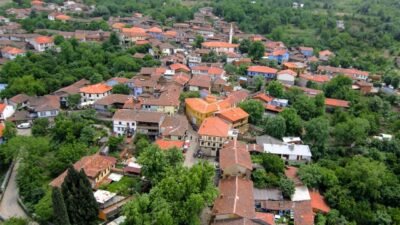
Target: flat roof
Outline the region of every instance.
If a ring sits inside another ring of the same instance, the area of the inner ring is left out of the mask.
[[[281,144],[283,145],[275,144],[264,144],[264,152],[274,154],[294,155],[308,156],[311,157],[312,155],[310,149],[308,145],[298,145],[294,144],[290,145]]]

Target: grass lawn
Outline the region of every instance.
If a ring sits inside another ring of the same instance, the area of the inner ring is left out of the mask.
[[[141,192],[141,185],[142,183],[139,177],[131,177],[125,176],[118,182],[114,182],[110,184],[106,185],[103,185],[99,188],[121,195],[126,196]]]

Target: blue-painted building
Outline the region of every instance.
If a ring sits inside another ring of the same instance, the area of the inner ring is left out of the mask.
[[[264,66],[250,66],[247,70],[247,76],[253,77],[256,76],[262,76],[267,79],[276,79],[277,71],[276,69]]]
[[[281,64],[288,61],[289,59],[289,53],[285,50],[277,50],[275,51],[270,54],[269,53],[268,59],[271,60],[277,61],[280,65]]]
[[[307,57],[309,57],[313,56],[313,48],[309,47],[300,47],[299,49],[302,54]]]

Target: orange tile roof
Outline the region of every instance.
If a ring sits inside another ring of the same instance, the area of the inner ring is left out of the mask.
[[[210,103],[200,98],[186,98],[185,101],[186,105],[190,107],[192,109],[200,113],[205,114],[214,112],[231,107],[231,103],[227,99],[215,102]]]
[[[102,83],[98,83],[98,84],[91,85],[84,87],[80,88],[80,92],[91,94],[98,94],[107,92],[113,89],[109,86]]]
[[[298,48],[302,51],[313,51],[313,48],[311,47],[300,47]]]
[[[177,32],[175,31],[169,30],[171,31],[167,31],[166,30],[165,35],[171,37],[176,37],[177,36]]]
[[[51,42],[53,42],[53,38],[51,37],[43,36],[39,36],[35,38],[35,42],[39,44],[53,43]]]
[[[112,26],[112,28],[119,29],[125,28],[126,24],[122,23],[114,23]]]
[[[249,117],[249,114],[242,109],[240,108],[232,108],[224,110],[223,110],[218,113],[218,116],[231,122],[234,122]]]
[[[284,74],[288,74],[293,76],[297,76],[297,73],[292,70],[288,69],[287,70],[283,70],[278,72],[278,75]]]
[[[300,78],[302,78],[306,80],[313,81],[319,83],[324,83],[330,81],[330,77],[326,75],[318,75],[304,74],[300,74]]]
[[[163,150],[167,150],[172,148],[175,147],[179,149],[183,148],[184,142],[184,141],[165,140],[161,139],[158,139],[154,142]]]
[[[282,107],[277,106],[270,104],[266,104],[265,106],[265,110],[266,109],[270,111],[277,112],[281,112],[285,109]]]
[[[200,135],[208,136],[221,137],[228,137],[228,133],[231,127],[231,125],[223,120],[217,117],[207,117],[202,123],[198,131],[199,136]]]
[[[311,199],[311,205],[314,211],[320,211],[326,213],[327,213],[330,211],[330,207],[326,204],[324,197],[317,191],[309,191],[309,192]]]
[[[350,102],[348,101],[336,99],[329,98],[325,98],[325,105],[329,106],[338,107],[348,108],[350,104]]]
[[[265,66],[252,66],[248,67],[247,71],[253,72],[264,73],[273,74],[277,72],[277,69],[272,68]]]
[[[54,18],[56,19],[66,21],[71,19],[71,17],[67,15],[61,14],[59,15],[58,15]]]
[[[220,68],[216,67],[209,67],[208,72],[208,74],[213,75],[220,75],[224,73],[224,70]]]
[[[320,58],[322,56],[329,56],[333,54],[331,51],[327,50],[322,50],[324,51],[320,51],[319,54]]]
[[[170,68],[173,70],[178,70],[180,69],[185,71],[190,72],[190,68],[189,68],[185,65],[180,63],[177,63],[170,65]]]
[[[90,178],[95,178],[99,173],[116,164],[117,161],[116,158],[112,157],[95,154],[96,155],[86,156],[82,158],[73,165],[75,169],[79,171],[79,170],[83,169],[86,175]],[[63,184],[64,179],[67,175],[67,170],[60,175],[51,182],[50,185],[54,187],[59,187]]]
[[[273,57],[274,56],[278,56],[283,55],[287,53],[287,51],[283,49],[279,49],[281,50],[276,50],[272,52]]]
[[[162,29],[158,27],[153,27],[149,29],[148,28],[147,32],[156,33],[162,33]]]
[[[270,96],[265,94],[266,93],[260,93],[256,95],[253,97],[253,99],[257,99],[261,100],[266,103],[271,102],[273,99],[274,98]]]
[[[32,3],[30,4],[35,5],[43,5],[43,2],[38,0],[34,0],[30,2]]]
[[[208,48],[235,48],[239,46],[238,44],[231,44],[227,42],[209,41],[211,42],[203,42],[202,45],[203,47]]]
[[[142,45],[149,44],[149,41],[147,40],[138,40],[134,43],[137,45]]]
[[[6,46],[8,47],[4,47],[1,51],[6,53],[14,55],[21,54],[25,53],[25,50],[20,49],[12,47]]]

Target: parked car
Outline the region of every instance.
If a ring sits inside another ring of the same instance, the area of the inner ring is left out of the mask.
[[[183,147],[183,151],[185,154],[188,149],[189,149],[190,145],[190,140],[185,140]]]
[[[27,129],[31,127],[31,123],[27,122],[26,123],[22,123],[18,125],[17,126],[18,129]]]
[[[200,149],[196,151],[193,155],[193,157],[198,158],[202,158],[203,157],[203,153]]]

